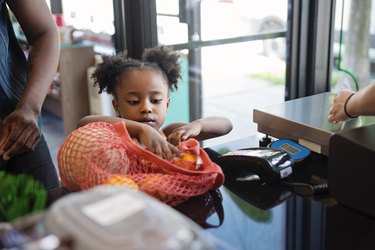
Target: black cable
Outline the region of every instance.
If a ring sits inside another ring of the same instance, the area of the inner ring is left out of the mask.
[[[313,195],[325,193],[329,191],[328,189],[328,185],[327,183],[317,184],[312,184],[296,182],[291,182],[283,180],[282,179],[281,184],[282,184],[293,189],[294,192],[302,196],[313,196]]]

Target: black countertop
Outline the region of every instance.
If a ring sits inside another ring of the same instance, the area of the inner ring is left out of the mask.
[[[205,195],[190,200],[176,208],[194,220],[208,231],[226,246],[230,246],[236,249],[270,249],[274,250],[281,249],[309,249],[313,250],[328,249],[375,249],[375,219],[338,203],[331,195],[329,190],[309,196],[282,184],[265,185],[258,181],[239,181],[229,173],[225,173],[226,180],[224,186]],[[313,184],[326,182],[327,166],[327,157],[313,154],[301,162],[297,163],[293,170],[293,174],[287,179],[297,182],[303,182]],[[222,153],[232,150],[259,146],[259,139],[256,135],[206,149],[211,154],[218,152]]]

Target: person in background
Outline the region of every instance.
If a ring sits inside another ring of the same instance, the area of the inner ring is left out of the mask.
[[[113,96],[112,103],[118,117],[108,116],[89,116],[85,117],[79,121],[78,127],[83,126],[91,122],[100,121],[111,123],[125,121],[127,129],[131,137],[136,139],[138,143],[157,155],[168,159],[172,159],[174,155],[178,155],[179,151],[176,146],[182,141],[192,138],[199,140],[203,140],[224,135],[228,133],[232,130],[232,125],[231,121],[223,117],[214,116],[200,119],[187,123],[173,123],[162,128],[165,120],[170,103],[169,91],[177,90],[178,85],[178,81],[181,77],[181,67],[178,61],[180,56],[169,47],[163,46],[159,46],[154,48],[146,49],[143,54],[141,60],[132,59],[127,57],[126,53],[104,58],[103,62],[98,65],[92,76],[94,80],[94,85],[99,84],[99,93],[105,91]]]
[[[356,118],[360,115],[375,115],[375,83],[371,83],[371,84],[362,89],[357,92],[345,91],[340,92],[335,98],[332,106],[329,112],[328,121],[332,123],[336,123],[342,121],[352,118]]]
[[[29,174],[42,183],[48,189],[59,186],[59,181],[56,169],[52,161],[48,147],[41,131],[41,108],[57,68],[60,48],[59,34],[53,17],[45,0],[31,0],[27,1],[17,0],[0,0],[0,130],[0,170],[15,174],[22,173]],[[29,53],[27,59],[13,31],[9,10],[13,13],[26,37],[29,45]]]

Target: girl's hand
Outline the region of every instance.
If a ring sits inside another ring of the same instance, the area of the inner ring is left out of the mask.
[[[139,138],[141,142],[148,150],[157,155],[161,157],[169,160],[174,158],[174,156],[179,156],[181,153],[178,148],[173,145],[170,143],[164,138],[161,135],[158,131],[151,127],[147,125],[146,124],[141,130],[139,134]]]
[[[344,107],[345,103],[349,97],[349,96],[353,94],[353,92],[347,91],[342,91],[344,92],[340,92],[335,98],[331,107],[329,111],[328,120],[329,122],[334,123],[335,123],[349,119],[349,117],[345,114]]]
[[[190,138],[194,138],[200,134],[202,130],[202,126],[200,122],[198,121],[194,121],[190,123],[177,128],[173,130],[171,134],[168,136],[167,140],[174,145],[178,145],[181,141],[185,141]]]

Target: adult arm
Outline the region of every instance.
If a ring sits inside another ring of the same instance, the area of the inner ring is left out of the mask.
[[[348,114],[353,117],[361,115],[375,115],[375,83],[371,83],[371,84],[362,89],[355,93],[347,91],[340,92],[335,98],[332,106],[329,113],[328,120],[330,122],[335,123],[340,121],[344,121],[350,118],[346,115]],[[346,110],[347,114],[345,114],[344,108],[346,102]],[[348,100],[349,96],[351,98]]]
[[[30,0],[26,1],[20,0],[6,0],[7,4],[17,19],[25,34],[30,47],[28,59],[27,79],[24,92],[15,110],[4,119],[4,125],[5,131],[0,141],[0,153],[6,161],[14,155],[24,151],[34,149],[40,138],[40,131],[37,122],[37,118],[41,111],[42,105],[57,68],[60,48],[60,43],[58,31],[50,11],[45,0]]]
[[[232,122],[228,119],[223,117],[217,116],[212,116],[193,121],[189,123],[175,123],[168,126],[164,129],[164,132],[168,138],[168,141],[177,146],[179,142],[187,140],[189,138],[194,138],[200,141],[217,137],[227,134],[231,131],[233,127]]]

